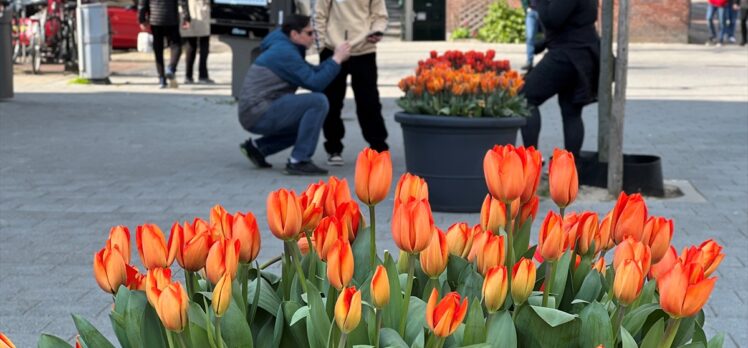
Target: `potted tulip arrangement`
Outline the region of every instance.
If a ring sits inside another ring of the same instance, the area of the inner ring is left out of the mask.
[[[495,144],[515,144],[518,129],[526,123],[524,116],[530,115],[525,98],[519,92],[525,82],[518,72],[510,69],[509,60],[495,60],[495,51],[490,50],[485,53],[473,51],[466,52],[448,51],[441,55],[432,50],[430,59],[419,62],[415,75],[405,77],[399,83],[399,87],[406,94],[398,100],[398,105],[404,110],[395,114],[395,120],[400,123],[403,131],[407,171],[427,179],[430,185],[432,209],[439,211],[476,212],[480,209],[481,199],[486,193],[480,166],[480,159],[486,149]],[[431,160],[433,153],[439,153],[439,161]]]
[[[380,259],[374,243],[376,234],[387,230],[375,226],[375,206],[389,194],[393,174],[389,153],[365,149],[356,160],[355,196],[369,207],[369,225],[352,197],[346,179],[335,178],[312,184],[301,195],[283,188],[268,194],[266,226],[285,245],[283,254],[260,265],[256,259],[261,246],[259,224],[252,212],[231,214],[218,205],[211,210],[209,219],[173,224],[168,240],[156,224],[137,226],[135,242],[145,273],[132,266],[130,230],[124,226],[113,226],[104,247],[94,255],[93,268],[97,284],[114,298],[110,319],[121,347],[588,347],[721,347],[722,334],[709,340],[704,333],[704,307],[717,280],[713,275],[725,255],[712,239],[677,253],[671,242],[674,231],[673,220],[650,215],[642,196],[621,194],[613,209],[601,219],[595,212],[571,212],[578,188],[575,160],[570,153],[556,149],[549,167],[550,196],[560,209],[546,213],[538,233],[538,244],[530,246],[531,227],[538,211],[537,187],[541,172],[541,154],[532,147],[496,146],[484,153],[483,167],[488,194],[484,198],[479,223],[458,222],[443,230],[433,223],[428,182],[407,172],[397,181],[389,235],[400,250],[397,260],[386,250]],[[114,347],[106,338],[84,318],[73,315],[81,347]],[[38,347],[70,347],[62,339],[42,334]],[[177,261],[185,281],[176,280],[171,267]],[[267,271],[268,266],[281,261],[280,274]]]

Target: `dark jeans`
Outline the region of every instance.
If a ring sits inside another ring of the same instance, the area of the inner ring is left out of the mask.
[[[201,37],[187,37],[183,38],[186,43],[186,70],[185,74],[187,79],[193,79],[193,70],[195,59],[199,50],[198,76],[199,79],[208,79],[207,60],[209,52],[209,42],[210,36],[205,36]]]
[[[564,147],[578,158],[584,139],[584,127],[582,117],[583,104],[574,103],[574,94],[578,78],[578,72],[565,55],[548,53],[526,76],[523,91],[531,107],[532,113],[521,131],[524,145],[538,147],[538,143],[541,126],[541,117],[538,107],[553,96],[558,94],[558,101],[561,111],[563,125]]]
[[[741,43],[745,44],[747,41],[747,25],[746,25],[748,18],[748,9],[742,8],[740,10],[740,24],[742,37],[741,39]]]
[[[706,18],[710,32],[710,40],[717,40],[721,43],[723,42],[727,33],[727,18],[726,14],[727,6],[718,7],[710,4],[708,4]],[[715,28],[713,20],[716,14],[718,22],[718,26],[719,27]]]
[[[179,28],[177,25],[169,26],[162,26],[152,25],[151,29],[153,36],[153,47],[156,63],[157,70],[159,77],[165,77],[163,56],[164,44],[164,40],[166,39],[170,48],[171,54],[168,68],[171,73],[176,73],[176,69],[181,53],[181,42]]]
[[[356,104],[356,111],[364,139],[369,143],[371,148],[378,151],[388,150],[386,139],[388,135],[381,111],[382,107],[379,98],[379,93],[377,87],[377,76],[376,53],[357,56],[351,56],[349,60],[343,63],[339,74],[330,84],[324,92],[328,99],[330,107],[324,123],[325,149],[330,154],[342,152],[343,148],[342,140],[345,134],[345,129],[341,116],[347,85],[346,80],[348,75],[351,75],[351,83]],[[320,61],[327,59],[333,55],[333,51],[325,48],[320,55]]]
[[[327,99],[322,93],[310,93],[306,94],[288,94],[274,101],[269,108],[249,130],[253,133],[264,136],[255,141],[260,152],[267,156],[283,150],[289,147],[295,146],[290,156],[299,161],[309,161],[316,149],[322,124],[328,112],[328,104]]]

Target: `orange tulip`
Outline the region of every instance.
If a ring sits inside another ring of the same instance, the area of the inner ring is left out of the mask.
[[[677,261],[671,271],[657,278],[657,284],[660,296],[660,305],[664,311],[672,317],[677,318],[690,317],[699,312],[706,303],[713,289],[717,278],[713,277],[709,278],[705,275],[701,266],[697,264],[693,264],[685,266],[679,261]]]
[[[236,240],[229,240],[223,239],[213,243],[213,244],[209,250],[206,261],[205,269],[206,277],[212,284],[216,284],[224,274],[229,274],[232,280],[236,277],[238,267],[240,246],[240,241]]]
[[[505,228],[506,222],[506,211],[505,204],[498,200],[493,198],[490,194],[487,194],[485,199],[481,208],[480,217],[481,225],[484,230],[489,231],[495,234],[499,234],[499,228]]]
[[[446,238],[447,244],[450,254],[460,257],[465,258],[469,255],[473,242],[473,236],[472,231],[466,223],[462,222],[463,223],[456,223],[450,226],[446,234]]]
[[[181,332],[188,323],[187,311],[189,303],[189,299],[187,293],[179,282],[175,282],[164,288],[159,296],[157,304],[155,307],[158,315],[165,328],[170,331]]]
[[[468,306],[468,302],[465,298],[460,303],[461,297],[457,292],[451,292],[447,294],[437,303],[439,292],[435,289],[433,289],[426,307],[426,321],[429,328],[437,337],[446,338],[455,332],[463,320],[467,312]]]
[[[600,250],[605,251],[612,249],[615,245],[615,241],[612,237],[611,220],[612,222],[612,210],[604,217],[600,224],[599,232],[600,238]]]
[[[306,256],[309,253],[310,247],[308,243],[309,242],[306,238],[305,232],[304,234],[303,231],[300,235],[299,239],[297,242],[297,246],[298,246],[302,256]],[[310,238],[312,243],[312,248],[316,248],[314,237],[313,236]]]
[[[571,204],[576,198],[578,190],[578,175],[573,154],[567,151],[555,148],[549,168],[549,185],[551,197],[558,207],[564,208]]]
[[[212,294],[211,305],[213,309],[216,316],[221,317],[227,311],[231,301],[232,295],[232,280],[229,274],[224,274],[219,280],[216,284]]]
[[[366,148],[359,153],[356,163],[355,176],[355,191],[359,199],[367,205],[374,205],[384,200],[388,193],[392,182],[392,163],[389,151],[378,152],[369,148]]]
[[[625,260],[631,259],[638,262],[642,272],[646,275],[649,271],[651,264],[651,252],[649,247],[645,244],[630,237],[618,245],[615,251],[613,263],[614,269],[617,271],[621,263]]]
[[[388,304],[390,300],[390,288],[388,276],[386,269],[382,265],[378,265],[376,269],[372,278],[370,287],[372,300],[372,304],[377,308],[382,308]]]
[[[482,289],[482,293],[485,303],[485,305],[489,313],[495,312],[502,307],[505,301],[508,289],[508,284],[507,271],[506,267],[502,265],[498,265],[488,269],[485,275],[485,278]]]
[[[542,160],[542,154],[532,146],[525,148],[524,146],[520,146],[517,151],[523,163],[524,173],[524,189],[520,199],[520,203],[526,203],[534,197],[541,178]]]
[[[95,278],[100,288],[107,292],[114,294],[116,293],[120,285],[126,284],[127,278],[126,264],[118,247],[112,245],[112,241],[108,240],[106,246],[98,252],[94,254],[93,269]]]
[[[272,192],[268,195],[267,204],[268,225],[272,233],[278,238],[285,241],[296,240],[301,231],[302,223],[302,213],[300,204],[298,199],[293,191],[288,191],[284,189],[277,190],[279,191]]]
[[[611,223],[612,234],[616,244],[620,243],[628,237],[632,237],[636,240],[642,240],[645,222],[647,218],[647,208],[641,194],[626,195],[623,191],[619,197],[617,202],[612,212]]]
[[[309,231],[313,230],[319,221],[324,215],[324,205],[326,200],[328,188],[325,182],[319,181],[321,182],[310,184],[304,192],[300,195],[299,199],[302,212],[302,231]]]
[[[604,257],[600,257],[593,263],[592,268],[593,269],[598,271],[601,275],[605,276],[606,272],[606,266],[605,259]]]
[[[417,201],[424,200],[428,200],[428,186],[424,179],[415,175],[409,173],[405,173],[400,178],[396,187],[394,201],[395,199],[395,208],[398,204],[407,202],[412,199]]]
[[[505,203],[509,203],[521,197],[525,189],[525,178],[522,160],[513,145],[509,145],[503,146],[495,145],[491,150],[487,151],[483,161],[484,174],[489,191],[493,197],[500,200]]]
[[[475,225],[472,230],[473,238],[472,236],[473,241],[472,246],[467,258],[468,262],[473,262],[476,258],[483,250],[485,244],[487,240],[492,234],[490,231],[484,231],[480,225]]]
[[[670,245],[673,233],[673,221],[662,217],[650,217],[647,221],[645,225],[642,240],[644,243],[650,246],[652,254],[652,262],[657,263],[665,254]]]
[[[76,335],[75,346],[75,348],[82,348],[82,345],[80,341],[80,336],[78,335]]]
[[[354,201],[350,201],[339,204],[335,215],[340,222],[342,230],[342,234],[347,236],[348,241],[352,243],[355,239],[359,230],[361,215],[358,204]]]
[[[354,330],[359,324],[361,317],[362,307],[361,292],[357,291],[355,287],[352,287],[343,289],[335,304],[334,315],[336,323],[341,331],[346,334],[347,334]]]
[[[211,209],[210,214],[210,225],[214,227],[218,233],[224,238],[231,238],[232,233],[231,229],[233,224],[233,216],[226,211],[221,205],[217,204]]]
[[[599,232],[598,215],[593,212],[584,212],[579,217],[579,219],[576,225],[576,233],[578,237],[578,242],[577,247],[581,255],[584,255],[591,251],[595,254],[600,248]],[[594,250],[590,250],[594,241]]]
[[[539,237],[539,241],[537,249],[544,260],[557,261],[563,254],[567,248],[568,244],[567,237],[564,235],[562,227],[562,220],[560,216],[554,212],[550,211],[543,222],[541,226]]]
[[[126,286],[131,290],[135,290],[146,291],[146,281],[145,283],[146,278],[144,274],[139,273],[139,270],[135,267],[130,265],[126,265],[126,269],[127,277]]]
[[[539,196],[534,196],[529,200],[520,206],[520,210],[519,217],[519,225],[521,229],[527,222],[532,223],[536,217],[539,206]]]
[[[329,216],[322,219],[314,231],[315,249],[321,260],[326,262],[328,253],[332,246],[340,239],[348,239],[347,234],[343,234],[343,229],[338,219],[334,216]]]
[[[580,215],[575,212],[567,212],[563,218],[562,229],[567,240],[567,244],[571,250],[575,249],[578,237],[577,230],[577,224],[579,220]]]
[[[703,268],[705,277],[707,277],[714,272],[725,256],[722,252],[722,247],[712,239],[705,241],[697,248],[693,246],[683,251],[681,257],[685,264],[692,263],[698,263]]]
[[[152,306],[156,308],[158,303],[158,299],[162,291],[172,283],[171,274],[171,270],[168,268],[156,268],[148,270],[145,280],[145,290],[147,299]]]
[[[207,230],[203,230],[201,233],[197,234],[194,229],[189,223],[185,223],[183,228],[176,221],[172,227],[168,243],[169,254],[168,261],[171,265],[175,257],[181,267],[188,271],[196,272],[205,267],[206,258],[210,247],[213,242],[212,237]]]
[[[340,204],[351,201],[353,201],[347,181],[344,177],[342,180],[335,177],[331,176],[328,181],[327,185],[328,189],[324,204],[325,214],[327,216],[332,216],[336,214],[337,209]]]
[[[119,248],[121,254],[126,264],[130,264],[131,260],[130,235],[129,229],[125,226],[119,225],[111,228],[110,231],[109,238],[112,242],[113,247]]]
[[[136,232],[136,243],[141,260],[146,269],[161,267],[169,267],[170,263],[168,261],[168,251],[164,235],[160,228],[154,224],[145,224],[137,227]]]
[[[481,274],[485,276],[487,271],[491,268],[505,263],[505,241],[503,235],[493,235],[490,232],[485,241],[481,252],[477,253],[477,266]]]
[[[16,348],[16,346],[10,340],[6,335],[1,332],[0,333],[0,348]]]
[[[665,254],[660,260],[660,261],[652,265],[650,269],[649,276],[650,279],[658,279],[671,270],[672,270],[676,262],[678,262],[678,256],[676,251],[674,247],[670,246],[667,250]]]
[[[512,298],[515,304],[519,305],[525,302],[532,292],[536,281],[536,267],[532,259],[522,258],[513,266],[512,273],[512,281],[511,288]]]
[[[420,261],[423,272],[428,276],[432,278],[438,278],[441,273],[446,269],[449,253],[445,234],[440,229],[435,228],[429,245],[420,253]]]
[[[392,233],[395,244],[402,250],[412,254],[420,252],[426,248],[431,240],[434,224],[430,207],[427,201],[423,200],[419,201],[412,200],[403,203],[395,207],[392,219]]]
[[[616,269],[613,287],[614,296],[617,298],[622,305],[630,305],[640,294],[643,286],[645,271],[644,273],[640,267],[640,263],[631,259],[627,259],[620,264]]]
[[[240,244],[239,260],[243,263],[250,263],[258,257],[261,245],[261,239],[258,224],[254,215],[250,211],[245,215],[238,212],[234,215],[232,230],[232,234],[231,238],[239,240]]]
[[[327,257],[327,274],[330,284],[340,291],[349,284],[353,276],[354,270],[354,261],[351,247],[348,241],[344,239],[340,239],[335,242],[328,252]]]

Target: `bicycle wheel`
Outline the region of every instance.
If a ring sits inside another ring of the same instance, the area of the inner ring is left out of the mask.
[[[41,63],[42,59],[41,44],[42,46],[41,37],[41,28],[39,24],[35,23],[34,25],[33,34],[30,45],[30,51],[32,70],[33,74],[37,74],[41,73]]]

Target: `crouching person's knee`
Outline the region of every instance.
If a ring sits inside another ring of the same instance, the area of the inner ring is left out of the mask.
[[[329,110],[329,103],[327,97],[323,93],[315,92],[310,94],[310,101],[311,107],[317,109],[326,116]]]

